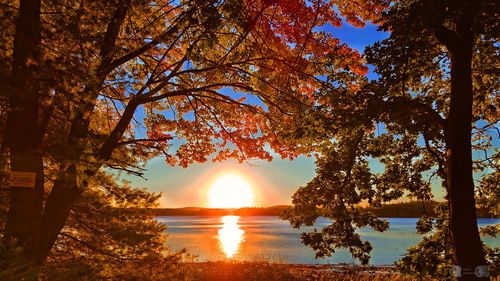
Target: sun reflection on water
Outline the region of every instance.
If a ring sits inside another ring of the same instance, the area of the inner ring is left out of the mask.
[[[225,254],[227,258],[231,258],[237,251],[239,246],[243,239],[243,235],[245,232],[239,228],[238,222],[240,217],[238,216],[225,216],[221,218],[223,223],[223,227],[218,231],[218,236],[222,249]]]

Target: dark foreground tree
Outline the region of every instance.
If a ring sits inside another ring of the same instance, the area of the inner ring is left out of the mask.
[[[381,29],[390,32],[390,37],[366,49],[367,62],[375,66],[380,78],[373,82],[357,80],[358,86],[346,85],[330,90],[338,74],[330,75],[323,91],[317,94],[325,101],[304,114],[293,132],[284,135],[291,142],[303,139],[300,148],[320,151],[317,163],[317,176],[293,195],[293,208],[283,216],[296,226],[312,224],[319,215],[331,218],[333,223],[321,231],[303,234],[302,241],[313,248],[318,256],[331,255],[337,247],[347,247],[356,258],[368,263],[371,244],[363,241],[355,231],[356,227],[370,226],[378,230],[387,229],[387,223],[366,212],[361,206],[365,204],[376,206],[405,196],[427,202],[433,197],[431,185],[437,185],[440,177],[448,206],[437,220],[423,216],[417,226],[418,232],[427,233],[434,228],[436,232],[423,240],[420,246],[410,251],[400,264],[405,271],[425,275],[449,275],[451,264],[462,267],[462,280],[479,280],[475,273],[476,267],[488,264],[477,227],[475,195],[481,198],[481,203],[497,209],[498,205],[499,165],[498,143],[499,133],[499,30],[498,17],[500,8],[497,1],[448,1],[413,0],[394,2],[389,11],[380,19]],[[478,189],[474,189],[474,177],[478,177]],[[489,257],[494,257],[496,252],[488,250]],[[305,128],[314,124],[314,129]],[[497,262],[490,259],[490,264]]]
[[[23,0],[1,2],[1,81],[0,85],[2,176],[10,173],[10,181],[2,180],[3,187],[8,188],[8,210],[2,239],[9,252],[14,253],[3,265],[12,278],[35,279],[54,246],[75,205],[83,198],[102,170],[113,169],[137,175],[142,175],[141,166],[151,157],[164,154],[168,163],[184,166],[194,162],[204,162],[214,153],[213,160],[259,158],[270,159],[270,154],[264,147],[267,142],[285,155],[294,155],[295,151],[284,150],[273,131],[280,123],[294,121],[289,115],[288,103],[314,104],[310,95],[318,83],[311,77],[324,74],[323,62],[327,56],[336,57],[339,65],[361,73],[366,70],[359,63],[360,55],[327,34],[317,31],[315,27],[328,23],[339,25],[340,21],[334,9],[334,1],[176,1],[59,1]],[[354,24],[369,14],[381,11],[376,1],[359,1],[372,8],[366,11],[347,1],[337,9]],[[64,239],[77,242],[83,237],[65,231]]]
[[[148,214],[147,209],[155,207],[159,194],[152,194],[144,190],[133,188],[126,183],[119,182],[116,177],[100,172],[89,185],[87,189],[75,203],[63,228],[53,248],[41,270],[39,278],[44,280],[184,280],[185,272],[180,262],[189,258],[183,251],[174,253],[165,245],[165,225],[158,222],[152,214]],[[15,258],[20,249],[8,244],[0,248],[0,256],[1,280],[19,280],[14,268],[10,267],[10,259]],[[33,270],[32,274],[36,274],[36,268],[27,268]],[[7,210],[2,208],[2,215]]]

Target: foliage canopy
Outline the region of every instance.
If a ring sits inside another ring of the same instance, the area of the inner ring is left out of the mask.
[[[360,77],[351,77],[358,82],[355,88],[339,84],[338,73],[331,73],[315,99],[321,101],[312,108],[303,109],[293,129],[283,127],[283,137],[299,149],[318,152],[316,177],[305,186],[299,188],[293,196],[293,206],[284,216],[293,226],[312,225],[319,215],[332,219],[332,224],[318,231],[302,234],[302,241],[313,248],[319,257],[333,254],[338,247],[348,248],[353,256],[363,263],[368,263],[371,245],[356,233],[356,228],[369,226],[381,232],[388,227],[387,223],[364,209],[363,204],[376,207],[404,197],[425,202],[434,199],[433,186],[441,185],[448,204],[446,208],[438,210],[438,218],[423,216],[417,226],[419,232],[428,234],[416,248],[412,248],[398,265],[406,272],[427,275],[449,275],[449,265],[454,263],[474,268],[480,258],[470,264],[457,263],[455,254],[460,251],[463,243],[454,244],[452,239],[461,240],[454,227],[461,220],[469,220],[463,216],[450,217],[450,209],[457,215],[459,206],[466,210],[466,205],[452,205],[456,202],[474,201],[473,195],[454,195],[456,190],[469,190],[456,184],[456,174],[468,174],[475,177],[476,185],[475,194],[479,206],[488,207],[492,216],[498,216],[499,170],[499,85],[498,4],[493,1],[470,2],[466,1],[393,1],[386,13],[376,21],[382,30],[390,32],[390,37],[367,48],[364,54],[368,63],[374,66],[379,78],[373,81]],[[466,81],[471,78],[471,103],[454,99],[468,94],[458,90],[467,88],[467,84],[458,86],[461,81]],[[471,57],[463,59],[462,53],[466,54],[461,45],[466,46],[469,33],[471,37]],[[473,164],[458,173],[455,165],[465,162],[473,154]],[[470,73],[457,79],[460,65],[473,65]],[[490,265],[497,264],[498,250],[487,250]],[[464,233],[474,233],[475,214],[470,227],[459,229]],[[456,143],[464,144],[463,155],[455,151]],[[467,121],[467,110],[472,110],[471,119]],[[464,124],[464,128],[456,129],[455,124]],[[467,134],[464,138],[459,138],[457,132]],[[452,159],[450,155],[461,157]]]
[[[383,10],[379,1],[363,0],[363,9],[349,1],[214,1],[210,0],[158,1],[131,0],[121,1],[24,1],[4,0],[0,5],[2,17],[0,32],[1,118],[0,122],[2,186],[7,185],[7,170],[36,173],[35,188],[11,188],[1,204],[8,209],[3,227],[4,253],[14,253],[2,266],[17,278],[35,279],[45,260],[72,263],[71,255],[86,257],[82,270],[105,277],[120,255],[130,255],[132,260],[160,259],[162,228],[149,218],[123,213],[122,207],[150,207],[155,196],[113,183],[110,173],[123,172],[141,176],[144,162],[162,153],[169,164],[185,167],[191,163],[212,160],[260,158],[270,159],[266,143],[285,157],[294,157],[298,153],[284,144],[275,132],[276,127],[294,121],[292,104],[314,105],[313,95],[320,82],[315,77],[330,72],[325,62],[334,58],[339,69],[350,69],[358,74],[367,72],[358,53],[315,27],[329,23],[338,26],[341,14],[356,26]],[[48,263],[48,274],[59,271]],[[98,264],[104,260],[111,261],[102,267]],[[99,240],[96,231],[107,238]],[[124,269],[136,267],[130,263]],[[75,245],[86,245],[81,250]]]

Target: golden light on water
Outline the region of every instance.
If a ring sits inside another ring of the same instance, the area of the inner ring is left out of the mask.
[[[238,216],[225,216],[221,218],[223,223],[223,227],[218,232],[218,236],[221,247],[223,251],[227,258],[231,258],[237,251],[241,242],[243,241],[243,236],[245,232],[239,228],[238,222],[240,217]]]

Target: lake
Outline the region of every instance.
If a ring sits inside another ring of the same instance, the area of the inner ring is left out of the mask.
[[[348,251],[340,249],[330,258],[322,259],[315,259],[313,251],[300,242],[300,233],[312,228],[292,229],[287,222],[272,216],[255,216],[241,217],[235,216],[213,217],[175,217],[157,217],[158,221],[167,225],[168,245],[174,250],[186,248],[189,253],[197,256],[197,261],[211,261],[233,259],[245,261],[265,260],[273,262],[278,262],[298,264],[324,264],[345,263],[350,264],[359,262],[352,259]],[[376,265],[391,265],[403,255],[408,247],[415,245],[420,241],[421,236],[415,232],[416,218],[388,218],[390,229],[382,233],[376,232],[369,228],[359,229],[362,238],[370,241],[373,247],[370,263]],[[500,219],[478,219],[478,225],[500,224]],[[490,246],[500,247],[500,238],[484,238],[484,242]],[[314,227],[320,227],[328,225],[328,219],[320,218]]]

